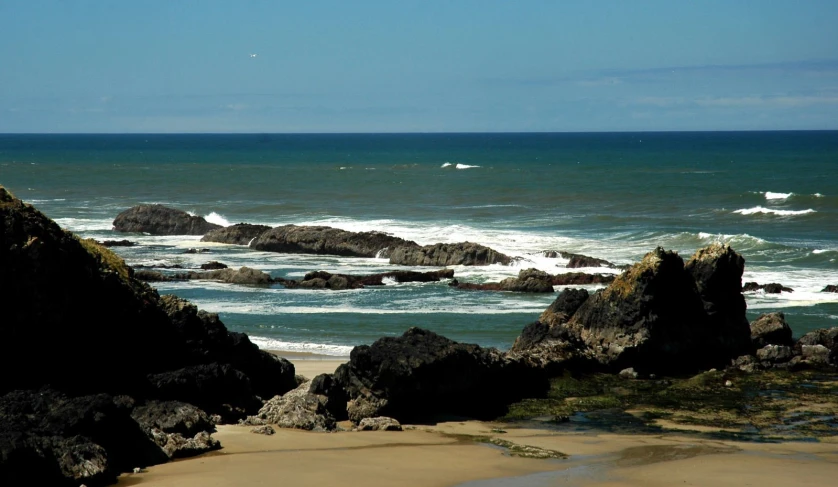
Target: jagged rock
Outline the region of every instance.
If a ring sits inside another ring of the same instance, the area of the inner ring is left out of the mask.
[[[828,365],[832,362],[830,361],[831,352],[828,348],[820,344],[814,345],[801,345],[800,349],[801,351],[801,358],[808,363],[815,366],[823,366]]]
[[[752,373],[759,369],[760,365],[754,355],[743,355],[738,357],[732,361],[732,368],[748,373]]]
[[[443,412],[468,415],[472,417],[494,417],[505,410],[506,405],[528,393],[541,393],[547,383],[536,374],[525,374],[522,365],[494,349],[485,349],[475,345],[458,343],[429,331],[412,327],[401,336],[381,338],[369,346],[356,346],[351,353],[349,362],[338,367],[333,377],[351,398],[348,408],[349,419],[356,423],[365,417],[390,416],[400,421],[429,417]]]
[[[549,325],[554,325],[566,323],[570,318],[589,297],[588,291],[584,289],[577,289],[569,288],[560,292],[555,301],[543,312],[539,318],[539,322]],[[532,343],[535,343],[541,340],[537,340]]]
[[[137,244],[126,239],[121,240],[107,240],[96,242],[100,245],[104,247],[129,247],[134,246]]]
[[[352,232],[324,226],[306,226],[286,225],[273,228],[263,233],[250,243],[250,247],[256,250],[289,253],[325,254],[345,256],[366,257],[389,257],[391,251],[398,246],[416,246],[415,243],[380,232]]]
[[[133,277],[138,280],[148,282],[163,282],[175,280],[173,277],[166,275],[159,271],[153,270],[139,269],[141,270],[134,270]]]
[[[824,287],[821,292],[827,292],[838,293],[838,285],[828,285]]]
[[[309,393],[317,395],[319,399],[329,413],[334,417],[336,421],[342,421],[348,419],[347,412],[347,407],[348,399],[347,393],[339,383],[334,379],[334,374],[321,374],[312,379],[309,389]]]
[[[745,315],[744,300],[741,295],[741,277],[745,261],[727,246],[714,245],[697,252],[686,265],[677,254],[658,248],[621,274],[605,289],[589,297],[567,322],[556,328],[556,338],[543,340],[530,350],[517,348],[511,356],[545,367],[571,360],[589,361],[593,359],[602,367],[616,372],[631,366],[643,374],[657,369],[669,372],[692,371],[728,364],[732,358],[752,352],[749,327]]]
[[[162,401],[152,400],[146,402],[142,405],[135,407],[131,413],[131,417],[141,425],[150,429],[155,429],[167,433],[177,433],[190,438],[200,432],[215,432],[215,425],[207,414],[200,409],[190,404],[178,401]]]
[[[215,280],[232,284],[263,285],[270,285],[273,281],[270,275],[259,270],[247,267],[242,267],[237,270],[229,268],[220,269],[203,272],[191,272],[183,274],[176,274],[173,279],[192,280]]]
[[[201,265],[200,268],[203,270],[214,270],[225,269],[229,267],[227,265],[217,261],[211,261]]]
[[[744,292],[755,292],[761,290],[765,292],[771,294],[778,294],[782,292],[793,292],[793,289],[786,287],[781,284],[777,283],[772,283],[761,285],[755,282],[748,282],[743,285],[742,290]]]
[[[614,267],[614,264],[605,260],[578,254],[561,251],[563,252],[559,252],[560,256],[569,260],[565,267],[570,268],[608,267]]]
[[[220,442],[212,437],[209,433],[204,431],[197,433],[192,437],[185,437],[179,433],[164,433],[159,430],[153,430],[152,434],[155,438],[156,442],[170,459],[184,458],[198,455],[221,448]]]
[[[767,362],[771,364],[775,364],[784,363],[790,361],[794,356],[793,349],[789,346],[768,344],[756,351],[756,357],[761,362]]]
[[[256,434],[262,434],[267,436],[274,435],[276,432],[272,426],[268,425],[263,425],[259,426],[256,426],[249,431]]]
[[[255,410],[260,404],[252,389],[249,378],[243,373],[229,365],[214,363],[187,367],[181,369],[148,375],[152,397],[169,400],[179,400],[191,403],[213,414],[219,414],[227,421],[233,421],[245,415],[247,410]]]
[[[324,400],[319,395],[310,393],[311,382],[305,382],[295,389],[281,396],[276,396],[265,403],[255,416],[246,420],[244,424],[273,424],[283,428],[292,428],[315,431],[331,431],[335,429],[336,425],[335,419],[327,409]]]
[[[441,243],[420,247],[416,244],[399,246],[393,249],[390,256],[390,264],[414,266],[449,266],[458,265],[475,266],[497,264],[507,265],[512,262],[512,258],[490,248],[475,243],[463,242],[464,243],[445,244]]]
[[[137,205],[118,214],[113,223],[115,230],[121,232],[142,232],[154,235],[202,235],[211,230],[222,227],[219,225],[207,222],[203,217],[193,216],[184,211],[170,208],[160,205]]]
[[[99,485],[115,482],[117,474],[138,465],[148,465],[167,461],[165,455],[130,416],[130,407],[119,406],[110,395],[102,394],[71,398],[50,389],[15,391],[0,397],[0,485],[38,485],[75,486],[84,483]]]
[[[560,254],[558,251],[554,250],[546,250],[541,252],[542,255],[546,258],[558,258]]]
[[[361,419],[358,425],[358,431],[402,431],[402,427],[400,423],[393,418],[380,416],[381,417],[369,417]]]
[[[247,245],[261,234],[271,229],[271,227],[264,225],[257,225],[245,223],[240,223],[226,227],[213,229],[205,233],[201,240],[203,242],[213,242],[240,245]]]
[[[792,346],[794,342],[791,329],[785,320],[783,312],[774,312],[761,315],[750,324],[751,334],[751,338],[755,348],[760,349],[770,344],[777,345]]]
[[[503,290],[515,292],[542,293],[549,292],[553,292],[552,278],[551,274],[532,268],[521,270],[517,278],[507,278],[501,281],[500,285]]]

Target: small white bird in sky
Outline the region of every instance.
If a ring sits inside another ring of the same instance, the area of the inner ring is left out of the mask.
[[[254,58],[257,57],[257,54],[253,53],[251,55],[250,53],[250,58]]]

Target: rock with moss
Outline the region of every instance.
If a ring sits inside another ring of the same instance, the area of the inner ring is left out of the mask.
[[[153,235],[203,235],[211,230],[222,228],[222,226],[208,222],[202,217],[191,215],[184,211],[157,204],[145,204],[132,207],[118,214],[113,223],[114,230],[122,232],[147,233]]]

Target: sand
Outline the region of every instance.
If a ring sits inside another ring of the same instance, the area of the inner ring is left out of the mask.
[[[554,432],[537,429],[512,429],[509,425],[471,421],[409,426],[404,432],[351,432],[319,433],[282,429],[272,436],[252,434],[249,427],[226,425],[213,435],[225,445],[222,451],[153,467],[142,473],[123,475],[118,484],[167,487],[259,486],[266,485],[321,486],[403,486],[524,487],[566,485],[609,487],[689,485],[694,486],[744,486],[835,485],[838,478],[838,436],[816,443],[793,442],[755,443],[709,440],[677,433],[662,435],[630,435]],[[474,435],[498,437],[513,443],[561,451],[570,457],[564,459],[543,460],[510,456],[505,449],[471,440]],[[294,361],[298,373],[310,378],[320,373],[331,372],[346,359],[310,356],[301,357],[281,352]]]

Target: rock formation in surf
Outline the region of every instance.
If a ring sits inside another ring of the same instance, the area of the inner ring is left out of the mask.
[[[203,217],[193,216],[184,211],[170,208],[157,204],[144,205],[146,204],[132,207],[118,214],[113,223],[114,230],[121,232],[142,232],[154,235],[202,235],[211,230],[221,228],[223,226],[207,222]]]
[[[325,226],[308,226],[287,225],[274,228],[262,233],[250,243],[250,247],[256,250],[289,253],[321,254],[358,257],[388,257],[394,248],[403,247],[418,246],[413,242],[409,241],[380,232],[352,232]]]
[[[251,241],[263,233],[271,229],[271,227],[264,225],[257,225],[245,223],[240,223],[230,226],[208,230],[201,239],[202,242],[213,242],[240,245],[249,245]]]

